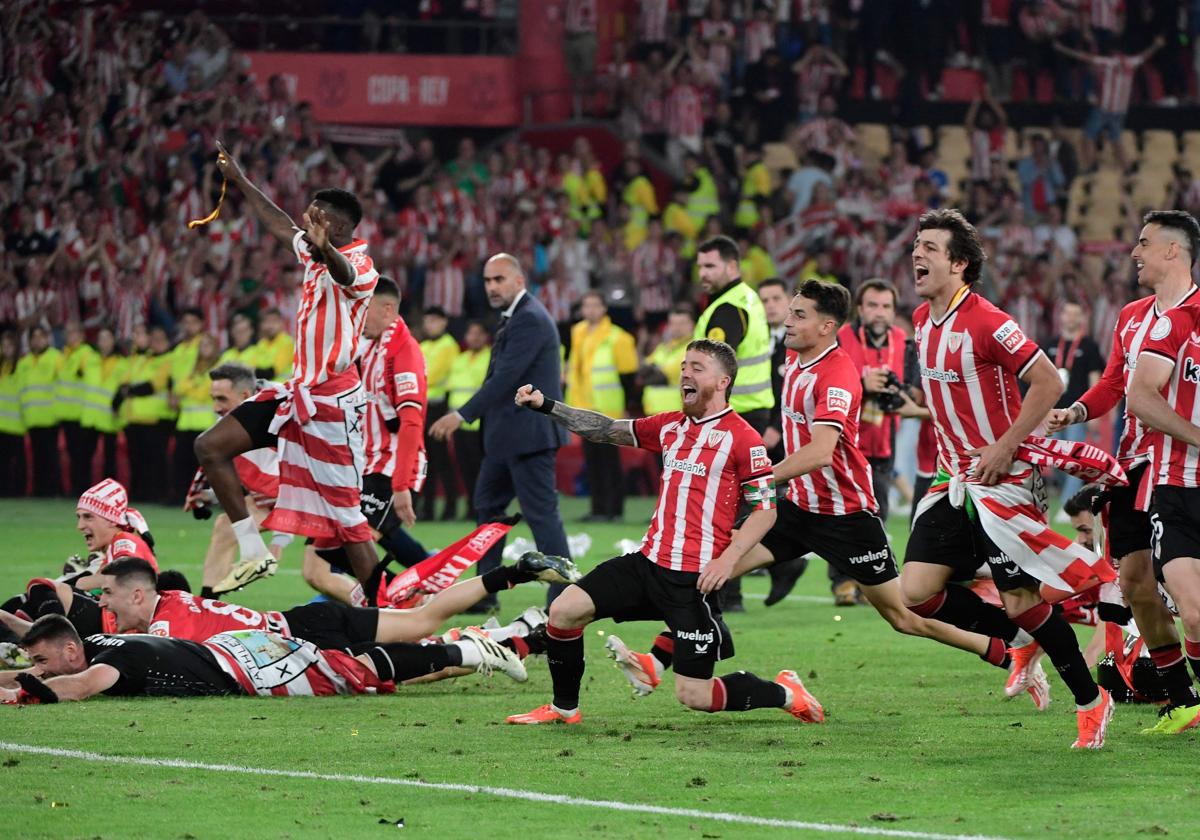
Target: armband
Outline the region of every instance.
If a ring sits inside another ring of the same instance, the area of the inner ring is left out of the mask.
[[[558,401],[544,397],[541,406],[535,407],[530,406],[534,410],[547,415],[551,414]]]
[[[37,704],[50,704],[59,702],[59,698],[53,690],[31,673],[21,672],[16,675],[16,680],[21,689],[19,693],[17,702],[22,705]]]
[[[773,479],[766,478],[743,485],[743,498],[750,507],[755,510],[769,510],[775,508],[777,495],[776,486]]]

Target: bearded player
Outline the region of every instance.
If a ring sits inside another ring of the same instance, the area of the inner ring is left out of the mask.
[[[241,586],[274,573],[277,563],[262,540],[255,519],[249,515],[232,458],[246,451],[277,446],[280,454],[280,488],[278,501],[263,525],[275,531],[307,536],[320,548],[344,546],[354,575],[363,583],[368,599],[373,598],[382,574],[369,525],[359,506],[363,455],[361,425],[365,398],[354,357],[378,274],[367,252],[367,243],[352,236],[363,212],[356,196],[341,189],[319,190],[303,216],[303,230],[249,181],[232,155],[219,144],[218,169],[240,190],[264,229],[291,247],[303,270],[302,298],[298,313],[293,377],[285,384],[271,383],[196,439],[195,453],[238,538],[240,561],[232,573]]]
[[[1129,487],[1108,490],[1108,539],[1112,556],[1117,559],[1120,587],[1168,695],[1168,704],[1151,733],[1170,734],[1194,727],[1200,720],[1200,699],[1192,683],[1174,619],[1160,597],[1151,552],[1153,530],[1148,510],[1150,490],[1158,481],[1150,468],[1151,453],[1163,446],[1160,432],[1132,411],[1132,399],[1126,404],[1124,430],[1116,453],[1129,478]],[[1126,305],[1119,314],[1114,330],[1112,347],[1102,379],[1067,409],[1050,411],[1046,426],[1048,433],[1106,414],[1125,398],[1149,335],[1164,314],[1198,299],[1190,271],[1200,245],[1200,227],[1192,216],[1182,211],[1156,211],[1146,214],[1137,245],[1132,252],[1139,284],[1154,293]],[[1170,368],[1159,370],[1156,379],[1170,376]]]
[[[734,351],[723,342],[699,338],[688,345],[679,379],[683,409],[634,420],[615,420],[600,413],[567,406],[526,385],[516,391],[516,404],[541,412],[592,442],[641,447],[662,454],[664,467],[657,506],[639,551],[606,561],[564,591],[551,603],[547,634],[547,657],[553,684],[553,701],[528,713],[508,717],[511,724],[580,723],[579,696],[584,667],[583,629],[595,619],[609,617],[616,621],[661,620],[673,631],[676,698],[690,708],[711,712],[777,707],[806,722],[820,722],[825,717],[821,706],[792,671],[781,671],[772,683],[742,670],[713,679],[714,663],[732,655],[732,640],[719,612],[715,596],[746,552],[766,534],[776,520],[775,491],[770,462],[760,435],[729,407],[728,397],[738,371]],[[742,498],[751,509],[736,538],[732,529]]]
[[[779,500],[777,521],[764,538],[737,562],[733,575],[816,552],[838,573],[855,581],[869,601],[897,632],[932,638],[976,655],[999,668],[1009,666],[1006,639],[987,637],[915,615],[904,604],[896,564],[878,510],[869,462],[857,447],[857,426],[862,396],[861,380],[855,363],[837,343],[838,330],[847,319],[851,304],[849,292],[841,285],[812,280],[803,283],[789,305],[784,341],[793,356],[787,361],[781,393],[784,457],[773,469],[775,483],[786,485],[786,497]],[[675,641],[669,632],[659,635],[649,656],[627,650],[618,636],[608,636],[606,646],[639,695],[649,693],[659,682],[663,668],[670,664]]]
[[[1096,685],[1069,624],[1043,598],[1042,592],[1068,594],[1113,578],[1116,573],[1092,553],[1053,533],[1045,521],[1045,508],[1039,500],[1040,474],[1028,463],[1013,460],[1015,452],[1053,406],[1064,388],[1057,371],[1035,342],[1028,340],[1009,316],[972,291],[986,258],[977,231],[956,210],[935,210],[922,215],[911,255],[917,294],[925,300],[913,317],[924,395],[938,436],[939,474],[915,514],[901,579],[906,603],[919,615],[996,636],[1011,637],[1013,622],[1039,643],[1072,693],[1076,702],[1078,735],[1073,748],[1100,749],[1114,708],[1110,695]],[[953,580],[969,579],[984,561],[989,565],[1004,607],[1002,612],[962,587],[946,585]],[[1030,387],[1023,401],[1016,385],[1019,376]]]

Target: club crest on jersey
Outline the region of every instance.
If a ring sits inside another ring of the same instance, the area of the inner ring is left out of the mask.
[[[831,387],[827,390],[826,399],[826,404],[829,411],[841,413],[847,416],[851,405],[851,395],[849,391],[841,388]]]
[[[1172,328],[1172,323],[1168,315],[1164,313],[1156,322],[1149,332],[1149,338],[1153,340],[1160,340],[1168,336]]]
[[[947,343],[949,351],[952,353],[958,352],[961,347],[964,334],[955,332],[947,332]]]
[[[749,452],[750,458],[750,468],[753,473],[767,470],[771,468],[771,463],[766,450],[765,446],[756,446],[750,448]]]
[[[722,445],[726,437],[729,433],[725,431],[717,430],[709,430],[707,441],[709,446],[717,447]]]
[[[1015,353],[1025,343],[1025,338],[1015,321],[1010,319],[1003,324],[1000,328],[993,333],[993,338],[1011,354]]]

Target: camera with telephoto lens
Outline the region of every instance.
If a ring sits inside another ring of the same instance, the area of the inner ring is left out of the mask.
[[[887,413],[895,413],[903,406],[904,402],[901,392],[903,384],[893,370],[886,370],[887,377],[886,386],[889,390],[868,394],[868,398],[876,403],[880,410]]]

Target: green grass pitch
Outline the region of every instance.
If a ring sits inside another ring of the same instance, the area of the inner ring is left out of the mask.
[[[823,563],[814,562],[790,601],[764,609],[765,577],[746,580],[748,611],[728,618],[739,654],[728,666],[772,677],[781,668],[795,668],[828,710],[825,725],[803,725],[777,710],[711,715],[685,710],[672,697],[669,678],[655,695],[637,700],[604,654],[599,633],[615,630],[607,620],[588,629],[581,726],[536,728],[504,726],[504,717],[548,701],[551,687],[544,660],[531,660],[528,683],[474,677],[407,689],[389,697],[95,701],[46,707],[0,707],[0,834],[7,837],[394,837],[403,817],[403,836],[507,838],[816,836],[835,832],[914,837],[943,836],[1125,838],[1145,835],[1200,836],[1195,734],[1152,740],[1137,733],[1155,720],[1152,707],[1120,707],[1101,753],[1072,752],[1075,724],[1068,692],[1052,673],[1053,706],[1040,715],[1026,699],[1003,699],[1003,673],[967,654],[893,633],[870,608],[834,609],[829,601]],[[7,597],[33,576],[54,573],[66,555],[82,550],[70,502],[0,502],[0,582]],[[145,509],[158,543],[161,566],[182,569],[197,587],[209,527],[174,509]],[[631,499],[625,526],[577,524],[585,503],[563,499],[568,533],[589,532],[594,546],[580,564],[585,570],[611,555],[616,539],[640,537],[651,502]],[[293,545],[277,577],[252,586],[235,600],[256,608],[285,608],[310,597],[298,572],[300,545]],[[441,546],[465,532],[464,524],[428,523],[415,530],[428,547]],[[504,593],[502,619],[543,598],[537,584]],[[657,627],[638,623],[618,630],[629,645],[644,651]],[[89,752],[92,756],[34,753],[15,745]],[[898,552],[903,550],[903,522],[893,517],[891,530]],[[513,789],[522,799],[452,785]],[[271,775],[262,770],[324,774],[324,778]],[[154,765],[157,760],[178,760],[206,767]],[[709,813],[758,819],[733,823]],[[537,801],[533,794],[555,794],[562,799]],[[641,806],[691,810],[656,813]]]

